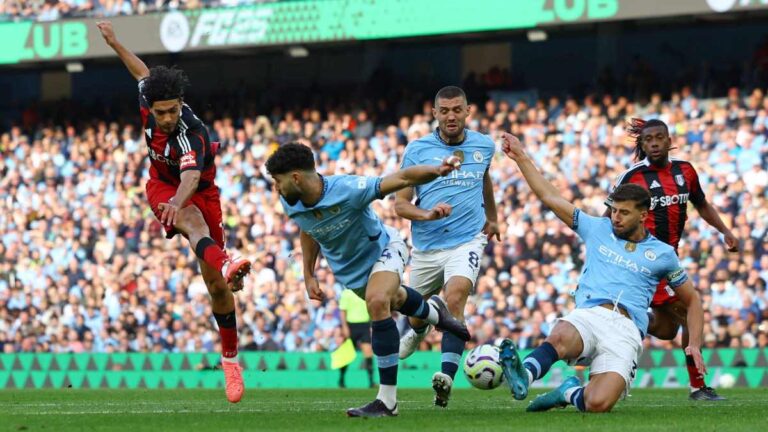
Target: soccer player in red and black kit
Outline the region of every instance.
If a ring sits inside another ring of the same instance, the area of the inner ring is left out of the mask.
[[[677,249],[686,223],[688,202],[692,203],[703,219],[723,234],[729,252],[738,252],[740,242],[725,225],[716,210],[707,200],[701,187],[697,173],[690,162],[669,157],[671,142],[667,125],[659,120],[645,121],[633,118],[628,133],[636,139],[635,157],[639,162],[619,176],[615,186],[630,183],[638,184],[649,190],[652,198],[650,212],[645,224],[647,228],[654,236]],[[652,301],[648,333],[660,339],[673,340],[682,326],[682,347],[687,346],[689,337],[685,319],[687,310],[667,285],[663,280],[659,285]],[[703,375],[699,373],[691,357],[686,354],[686,359],[691,391],[689,397],[693,400],[725,400],[710,387],[706,386]],[[609,207],[605,215],[611,215]]]
[[[215,154],[205,126],[182,100],[187,79],[181,70],[160,66],[149,69],[140,59],[117,40],[111,22],[98,22],[98,27],[107,44],[115,51],[128,70],[139,83],[139,101],[141,117],[151,163],[149,179],[146,186],[147,199],[155,215],[164,227],[168,239],[180,233],[188,240],[198,259],[202,275],[211,298],[213,314],[218,325],[222,344],[222,366],[225,376],[227,397],[230,402],[239,403],[244,391],[242,372],[238,359],[236,319],[234,297],[232,292],[242,288],[243,278],[250,271],[251,263],[244,259],[230,259],[225,251],[219,190],[214,182],[216,171],[214,160]]]

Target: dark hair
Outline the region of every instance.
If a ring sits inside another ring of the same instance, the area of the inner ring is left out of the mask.
[[[610,195],[608,198],[608,203],[633,201],[638,209],[649,210],[651,203],[651,197],[649,191],[639,185],[630,183],[618,186]]]
[[[652,127],[663,127],[667,134],[669,134],[668,126],[663,121],[656,119],[652,119],[647,121],[637,118],[632,118],[627,128],[627,132],[630,138],[634,140],[635,144],[635,148],[634,152],[636,160],[642,160],[646,158],[646,155],[642,148],[642,132],[646,129]]]
[[[434,105],[436,108],[438,105],[438,99],[451,99],[459,97],[463,98],[466,103],[467,99],[465,92],[460,88],[456,86],[447,86],[440,89],[435,96]]]
[[[189,81],[185,73],[181,70],[174,67],[157,66],[150,69],[150,73],[148,77],[143,80],[142,93],[150,105],[157,101],[172,100],[172,99],[183,98],[185,89],[189,85]]]
[[[305,145],[296,142],[292,142],[281,146],[269,157],[266,163],[267,172],[271,175],[275,175],[284,174],[295,170],[310,171],[315,169],[315,160],[311,149]]]

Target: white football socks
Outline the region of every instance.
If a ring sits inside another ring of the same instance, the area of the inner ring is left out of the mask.
[[[385,385],[381,384],[379,388],[377,399],[381,400],[386,405],[388,409],[392,410],[396,405],[397,401],[396,397],[397,387],[396,385]]]

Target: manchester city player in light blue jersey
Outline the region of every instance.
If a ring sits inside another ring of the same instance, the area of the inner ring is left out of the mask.
[[[477,279],[482,255],[488,240],[494,235],[499,238],[496,208],[489,170],[495,151],[495,144],[489,136],[464,128],[469,111],[466,95],[460,87],[448,86],[439,90],[435,97],[433,112],[439,127],[432,133],[412,142],[406,147],[401,166],[405,168],[421,164],[432,164],[454,154],[462,160],[461,168],[446,176],[418,186],[404,188],[397,193],[395,209],[398,215],[411,220],[413,250],[411,266],[410,285],[426,298],[441,290],[452,315],[463,321],[466,301]],[[432,383],[435,394],[434,404],[443,407],[447,406],[458,365],[466,343],[452,334],[444,334],[441,342],[442,360],[441,371],[433,374]],[[427,322],[411,316],[410,321],[411,328],[402,338],[400,344],[400,359],[406,358],[414,352],[432,327]],[[412,203],[415,194],[416,204]]]
[[[396,394],[399,334],[390,312],[395,309],[407,316],[416,316],[465,341],[470,338],[466,325],[452,316],[443,300],[436,295],[427,301],[417,292],[400,284],[408,254],[407,247],[396,230],[385,226],[370,207],[371,202],[403,188],[426,183],[460,168],[460,160],[453,156],[428,164],[411,167],[382,178],[344,175],[323,177],[316,172],[314,155],[308,147],[296,142],[280,146],[266,163],[269,174],[273,177],[286,214],[300,226],[305,284],[311,299],[324,300],[325,294],[314,275],[318,256],[321,251],[338,281],[365,299],[372,322],[372,348],[377,358],[380,380],[379,393],[374,401],[359,408],[351,408],[346,413],[352,417],[371,417],[394,416],[398,414]]]
[[[641,186],[630,184],[619,186],[609,197],[611,218],[589,216],[561,197],[557,189],[544,178],[515,137],[504,133],[502,148],[505,154],[516,162],[531,189],[562,221],[575,230],[586,244],[586,258],[575,295],[576,309],[558,322],[544,343],[522,361],[511,341],[505,340],[501,346],[501,358],[508,383],[516,399],[526,399],[530,383],[546,374],[554,362],[561,359],[570,363],[590,366],[590,380],[583,388],[577,377],[567,378],[558,388],[535,399],[528,407],[527,411],[542,411],[571,404],[581,411],[608,412],[622,396],[627,394],[636,371],[638,357],[642,351],[642,339],[647,332],[648,322],[647,310],[659,281],[665,278],[687,308],[687,322],[690,332],[689,344],[685,349],[703,375],[706,371],[700,350],[703,325],[703,312],[700,298],[681,266],[673,248],[647,233],[643,223],[649,212],[651,195]]]

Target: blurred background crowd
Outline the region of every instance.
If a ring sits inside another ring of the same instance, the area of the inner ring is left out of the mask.
[[[89,17],[98,18],[131,15],[140,15],[151,12],[181,10],[191,10],[203,8],[243,6],[275,2],[277,0],[0,0],[0,21],[34,20],[43,22],[50,21],[71,17]]]
[[[23,122],[0,133],[0,349],[4,352],[104,352],[123,351],[182,352],[218,350],[218,341],[206,291],[193,254],[180,236],[167,241],[146,203],[143,188],[147,174],[147,157],[137,112],[121,121],[107,122],[94,118],[74,123],[53,121],[33,109],[26,111]],[[724,98],[701,99],[686,85],[665,98],[655,93],[641,102],[610,95],[523,101],[473,99],[468,127],[497,139],[499,131],[510,131],[520,137],[542,170],[572,202],[593,215],[603,214],[606,194],[617,175],[633,164],[633,148],[623,128],[630,117],[659,118],[670,126],[676,156],[693,162],[706,194],[741,241],[740,253],[728,254],[718,233],[691,208],[679,255],[705,302],[705,347],[768,347],[768,204],[765,197],[768,184],[768,99],[762,89],[731,88]],[[228,247],[255,262],[244,290],[236,295],[242,350],[319,351],[334,349],[342,339],[337,300],[342,288],[322,261],[317,277],[333,299],[321,304],[308,301],[304,289],[297,227],[286,219],[264,168],[264,161],[277,146],[297,139],[313,147],[321,174],[385,175],[397,169],[406,144],[434,130],[430,96],[409,99],[273,109],[269,112],[245,111],[235,115],[211,109],[207,103],[190,103],[222,145],[217,162]],[[491,166],[503,240],[487,245],[477,286],[466,309],[474,344],[512,336],[525,349],[541,344],[557,318],[570,311],[584,253],[577,237],[535,198],[512,162],[498,153]],[[372,204],[379,215],[409,239],[409,222],[396,216],[392,196]],[[439,332],[427,337],[421,349],[439,349]],[[645,340],[648,346],[670,347],[680,345],[678,341]]]

